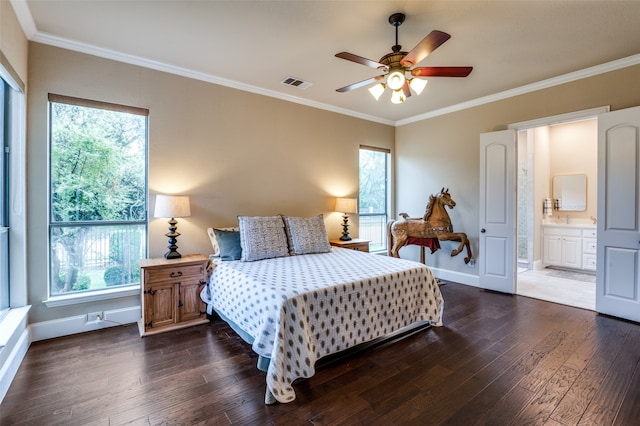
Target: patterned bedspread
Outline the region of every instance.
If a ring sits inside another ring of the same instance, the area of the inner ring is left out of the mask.
[[[253,350],[258,354],[271,359],[267,373],[267,402],[271,402],[270,393],[278,402],[289,402],[296,399],[292,384],[297,378],[307,378],[313,376],[315,362],[322,357],[386,335],[415,322],[425,321],[442,326],[443,300],[436,281],[426,266],[416,262],[333,247],[330,253],[298,255],[250,262],[232,261],[219,262],[213,271],[209,284],[202,292],[202,298],[206,303],[251,336]]]

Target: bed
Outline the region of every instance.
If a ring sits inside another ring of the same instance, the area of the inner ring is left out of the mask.
[[[267,372],[265,403],[288,402],[295,400],[293,383],[296,379],[314,376],[316,361],[322,358],[387,335],[412,324],[425,323],[437,326],[442,325],[443,300],[436,281],[428,267],[420,263],[330,246],[324,230],[324,223],[317,218],[296,218],[306,222],[305,230],[312,219],[317,229],[309,234],[291,225],[286,216],[281,218],[286,254],[253,259],[250,239],[258,235],[258,246],[265,246],[264,235],[280,228],[276,217],[269,217],[274,223],[269,231],[245,225],[241,216],[238,230],[224,231],[231,233],[238,232],[243,255],[230,258],[214,257],[210,278],[201,295],[208,307],[208,314],[216,313],[232,327],[252,348],[258,355],[258,368]],[[307,241],[311,239],[313,248],[297,250],[296,238]]]

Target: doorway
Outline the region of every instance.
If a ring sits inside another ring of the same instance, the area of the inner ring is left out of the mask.
[[[609,108],[603,108],[516,124],[509,127],[517,131],[517,187],[516,248],[517,252],[516,289],[517,294],[591,310],[595,310],[595,259],[592,265],[583,249],[592,240],[582,237],[583,232],[593,234],[593,245],[595,245],[595,229],[597,217],[597,114],[605,112]],[[553,196],[553,176],[586,175],[587,184],[585,189],[586,207],[563,209],[558,196]],[[546,234],[552,230],[566,230],[571,233],[571,256],[579,261],[571,263],[552,262],[544,251],[554,247],[554,239],[560,241],[560,237],[552,237]]]

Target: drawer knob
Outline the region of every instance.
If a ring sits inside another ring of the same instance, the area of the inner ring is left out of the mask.
[[[180,277],[182,276],[182,272],[180,271],[176,271],[178,272],[171,272],[170,277],[173,278]]]

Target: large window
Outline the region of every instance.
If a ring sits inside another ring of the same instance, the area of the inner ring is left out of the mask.
[[[0,159],[0,319],[7,312],[10,306],[9,297],[9,207],[9,163],[10,119],[9,115],[10,107],[10,88],[4,80],[0,78],[0,144],[2,151],[2,156]]]
[[[362,146],[359,153],[359,237],[370,241],[370,252],[387,250],[386,224],[389,218],[388,211],[390,193],[389,188],[390,160],[390,154],[388,150]]]
[[[139,284],[140,280],[138,260],[147,256],[146,242],[147,146],[147,110],[54,95],[49,95],[50,125],[50,296]]]

